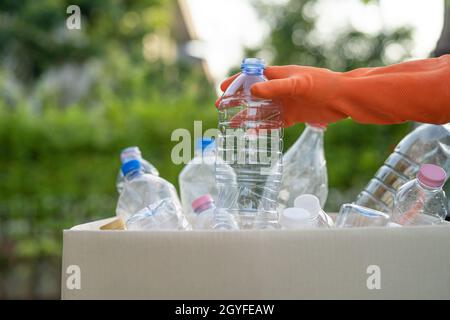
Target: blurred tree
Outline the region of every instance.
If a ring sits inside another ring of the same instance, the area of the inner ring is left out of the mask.
[[[0,91],[10,91],[2,88],[15,86],[35,109],[41,110],[49,105],[66,106],[76,103],[81,103],[85,106],[100,106],[104,95],[118,95],[130,97],[142,96],[146,98],[156,93],[172,99],[180,96],[179,91],[188,92],[201,100],[211,98],[213,90],[204,90],[204,84],[208,82],[202,64],[192,60],[182,58],[186,57],[183,46],[185,41],[189,40],[189,33],[183,37],[182,32],[187,26],[180,27],[180,21],[185,22],[182,18],[181,0],[133,0],[97,1],[81,0],[74,1],[64,0],[19,1],[11,0],[0,1],[0,66],[7,74],[8,83],[0,86]],[[67,13],[65,8],[74,3],[80,7],[82,17],[81,30],[69,30],[66,26]],[[15,106],[18,102],[9,93],[10,104]]]
[[[152,0],[138,1],[116,0],[113,6],[109,1],[97,1],[79,0],[75,2],[67,0],[54,1],[48,0],[37,1],[29,0],[22,1],[4,0],[0,2],[0,13],[2,22],[0,29],[0,40],[2,44],[0,52],[3,62],[13,63],[14,71],[22,81],[33,81],[47,69],[56,65],[70,61],[77,62],[82,62],[94,56],[103,57],[109,50],[119,47],[124,50],[135,59],[142,60],[142,56],[140,48],[142,39],[145,34],[169,23],[169,12],[160,8],[169,6],[172,1],[164,0]],[[82,30],[70,30],[66,28],[66,8],[73,3],[81,7],[82,19]],[[149,15],[155,16],[152,20]]]
[[[372,34],[365,33],[355,29],[350,25],[335,32],[332,38],[319,34],[316,28],[316,21],[319,13],[315,9],[315,5],[320,1],[314,0],[289,0],[287,4],[279,5],[267,4],[266,2],[256,1],[255,5],[264,19],[269,23],[271,31],[265,42],[261,47],[250,51],[257,52],[270,58],[272,64],[296,64],[330,68],[337,71],[345,71],[360,67],[375,66],[397,62],[409,57],[411,46],[411,30],[407,28],[399,28],[391,30],[383,30],[378,33]],[[395,54],[390,53],[395,50]]]

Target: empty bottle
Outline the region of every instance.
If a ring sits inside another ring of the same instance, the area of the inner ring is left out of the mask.
[[[305,210],[310,213],[310,216],[317,220],[317,223],[322,227],[334,227],[334,223],[332,219],[321,207],[319,199],[315,195],[311,194],[303,194],[295,198],[294,203],[294,208],[299,208]]]
[[[318,215],[311,215],[311,213],[304,209],[292,207],[293,208],[285,208],[280,216],[280,225],[282,229],[300,229],[323,228],[327,228],[329,227],[320,220]]]
[[[125,177],[125,182],[123,190],[120,195],[117,204],[116,213],[122,220],[127,222],[131,217],[142,210],[155,210],[152,206],[162,201],[164,205],[174,209],[177,217],[180,229],[187,229],[189,225],[182,211],[180,202],[175,189],[173,185],[167,181],[155,175],[147,174],[143,172],[140,160],[133,159],[122,164],[122,171]]]
[[[191,205],[194,200],[203,195],[210,194],[213,199],[217,199],[217,190],[215,174],[215,142],[210,138],[197,139],[194,158],[189,162],[188,162],[179,175],[179,179],[181,202],[183,207],[183,211],[191,222],[193,223],[197,215],[194,212]],[[228,174],[233,175],[233,173]]]
[[[355,227],[364,227],[387,226],[395,226],[395,223],[390,222],[390,217],[388,214],[369,208],[364,207],[354,204],[347,204],[342,205],[338,215],[336,219],[336,227],[340,228]]]
[[[395,193],[398,188],[410,180],[415,178],[421,164],[428,163],[441,166],[448,174],[450,170],[450,124],[438,125],[425,124],[418,127],[404,138],[396,147],[394,153],[391,154],[366,187],[359,195],[355,203],[362,206],[372,208],[387,213],[392,212]]]
[[[203,230],[209,229],[220,230],[239,230],[238,225],[233,215],[225,211],[217,210],[215,205],[214,200],[211,195],[207,194],[195,199],[192,203],[192,207],[197,217],[195,220],[194,229]]]
[[[282,166],[281,162],[282,140],[282,126],[281,109],[278,104],[270,100],[257,98],[251,95],[250,88],[254,83],[268,81],[263,74],[265,65],[263,60],[254,58],[246,58],[241,65],[242,73],[236,78],[224,93],[218,108],[219,114],[219,123],[217,145],[218,157],[234,169],[237,181],[230,181],[229,177],[223,173],[227,171],[223,164],[216,162],[216,179],[219,192],[217,206],[233,214],[238,215],[241,228],[278,228],[277,199],[281,178]]]
[[[404,225],[442,224],[448,212],[448,203],[444,192],[442,189],[446,179],[446,173],[441,167],[431,164],[423,164],[420,168],[417,178],[406,183],[399,188],[394,200],[394,209],[392,215],[393,221],[398,224]]]
[[[158,170],[151,164],[147,160],[143,159],[139,147],[135,146],[131,146],[123,149],[120,155],[120,159],[122,164],[130,160],[135,159],[141,162],[143,172],[157,176],[159,176]],[[124,180],[124,175],[120,169],[116,181],[116,187],[119,194],[120,194],[123,188]]]
[[[180,208],[171,198],[165,198],[147,206],[130,217],[126,222],[126,226],[127,230],[190,230],[191,228],[186,222],[186,221],[182,215]]]
[[[314,124],[307,124],[305,129],[299,138],[283,156],[283,172],[280,190],[278,197],[278,211],[280,212],[287,207],[293,207],[295,198],[302,194],[313,194],[319,198],[321,207],[324,207],[328,193],[328,179],[326,162],[324,152],[324,133],[326,129],[326,125]]]

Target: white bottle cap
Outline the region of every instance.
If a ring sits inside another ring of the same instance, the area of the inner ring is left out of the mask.
[[[309,212],[312,218],[318,215],[321,210],[320,202],[318,198],[314,195],[310,194],[303,194],[299,196],[294,200],[294,207],[303,209]]]
[[[283,211],[280,217],[280,223],[283,228],[290,229],[298,229],[311,227],[310,220],[311,216],[309,212],[301,208],[287,208],[283,210]]]

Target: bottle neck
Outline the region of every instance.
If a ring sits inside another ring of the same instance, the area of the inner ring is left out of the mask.
[[[210,209],[214,208],[214,204],[213,202],[209,202],[204,204],[199,207],[198,207],[193,211],[197,214],[200,214]]]
[[[142,161],[142,156],[140,154],[136,154],[137,153],[133,154],[128,154],[121,156],[121,160],[122,164],[123,164],[131,160],[137,160]]]
[[[142,170],[134,170],[130,172],[125,175],[125,180],[128,181],[132,180],[142,175]]]
[[[421,188],[429,192],[438,192],[442,190],[442,187],[432,187],[425,184],[417,178],[416,181],[416,185]]]
[[[256,75],[263,75],[264,71],[264,69],[262,68],[246,67],[244,67],[241,69],[243,74],[251,76]]]

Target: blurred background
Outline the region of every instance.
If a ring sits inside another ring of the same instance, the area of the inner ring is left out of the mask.
[[[115,185],[120,149],[130,145],[139,145],[145,158],[155,165],[163,177],[175,184],[182,166],[171,163],[170,152],[175,143],[169,139],[175,128],[193,129],[193,120],[203,120],[203,130],[216,127],[217,117],[213,104],[219,92],[218,85],[223,78],[237,70],[243,56],[261,56],[271,64],[298,64],[325,67],[340,71],[369,66],[380,66],[406,60],[440,55],[450,52],[450,2],[443,0],[365,0],[132,0],[39,0],[1,0],[0,8],[0,298],[59,299],[62,230],[87,221],[114,215],[117,196]],[[348,120],[329,126],[325,139],[330,192],[326,210],[337,211],[340,204],[352,201],[413,124],[382,126],[359,125]],[[68,5],[78,5],[81,11],[81,29],[67,29]],[[285,150],[297,139],[305,126],[297,125],[286,129]]]

